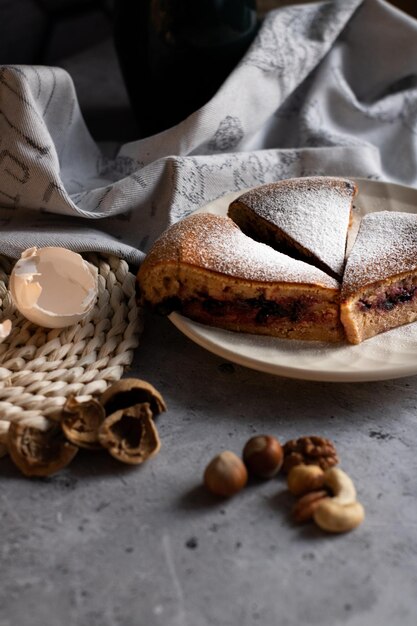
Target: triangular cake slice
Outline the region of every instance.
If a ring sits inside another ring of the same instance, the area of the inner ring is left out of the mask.
[[[176,309],[186,316],[201,323],[235,331],[296,339],[319,340],[332,342],[343,340],[344,334],[340,319],[340,287],[337,281],[315,267],[293,259],[248,237],[227,217],[207,213],[192,215],[173,225],[155,242],[141,266],[137,278],[142,301],[153,309],[166,314]]]
[[[369,214],[362,219],[357,237],[347,261],[342,287],[341,308],[341,319],[349,342],[357,344],[368,338],[388,330],[417,320],[417,215],[413,214],[387,211],[382,211]]]
[[[330,177],[307,177],[290,179],[260,186],[240,195],[229,207],[228,214],[239,226],[245,234],[296,258],[312,264],[340,281],[342,277],[345,263],[346,239],[351,217],[352,201],[357,192],[357,185],[349,179]]]

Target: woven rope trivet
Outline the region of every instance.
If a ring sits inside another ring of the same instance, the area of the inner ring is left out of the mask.
[[[78,399],[85,400],[103,392],[109,384],[121,378],[125,368],[132,363],[134,348],[139,344],[139,336],[142,329],[142,312],[135,301],[135,276],[130,273],[126,262],[114,256],[103,257],[90,253],[82,256],[98,268],[98,297],[95,307],[84,321],[70,327],[52,330],[39,327],[26,320],[14,307],[8,288],[8,279],[15,261],[0,255],[0,321],[11,319],[13,332],[0,344],[0,456],[6,453],[5,441],[10,422],[22,421],[36,427],[45,428],[48,423],[47,418],[55,418],[70,394],[75,394]]]

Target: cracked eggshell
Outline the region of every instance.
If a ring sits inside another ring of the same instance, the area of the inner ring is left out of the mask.
[[[0,343],[2,343],[9,335],[12,329],[12,322],[9,320],[4,320],[4,321],[0,323]]]
[[[86,261],[79,254],[64,248],[56,247],[39,248],[34,247],[24,251],[12,270],[9,286],[14,303],[19,312],[32,322],[46,328],[60,328],[72,325],[83,319],[93,308],[96,300],[98,291],[97,268]]]

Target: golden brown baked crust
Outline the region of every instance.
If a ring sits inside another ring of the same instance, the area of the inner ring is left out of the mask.
[[[345,262],[345,257],[347,234],[351,218],[352,203],[357,191],[357,185],[349,179],[323,176],[288,179],[260,186],[246,192],[230,204],[228,214],[247,235],[293,257],[312,264],[341,281]]]
[[[341,319],[349,342],[357,344],[368,338],[391,329],[417,320],[417,215],[413,214],[385,211],[368,214],[362,220],[357,238],[348,259],[343,281],[341,300]]]
[[[335,280],[316,268],[291,258],[247,237],[229,218],[210,214],[195,214],[170,227],[154,244],[138,272],[138,284],[142,300],[154,309],[179,310],[185,315],[199,322],[235,331],[311,340],[340,341],[344,336],[339,317],[339,285]]]
[[[341,292],[336,280],[313,265],[297,260],[245,235],[231,219],[211,214],[195,214],[170,227],[153,246],[138,272],[138,286],[143,301],[156,310],[167,312],[178,310],[187,316],[202,323],[236,331],[296,339],[339,341],[345,338],[352,343],[357,343],[382,332],[417,320],[417,214],[380,211],[366,216],[362,219],[359,232],[346,264]],[[238,220],[253,219],[251,211],[248,215],[245,194],[231,205],[230,212]],[[329,178],[282,181],[290,191],[302,185],[329,187]],[[345,195],[344,203],[356,193],[356,185],[352,191],[348,179],[337,179],[330,183]],[[270,224],[258,214],[255,218],[258,237],[268,241]],[[255,189],[259,196],[250,195],[251,202],[264,202],[271,185]],[[280,241],[290,241],[284,232]],[[299,244],[292,241],[292,251]],[[321,228],[317,221],[315,228]]]

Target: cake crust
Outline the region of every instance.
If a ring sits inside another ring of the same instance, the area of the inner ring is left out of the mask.
[[[142,300],[152,308],[167,313],[174,309],[197,321],[235,331],[294,338],[328,341],[341,341],[344,335],[339,318],[340,287],[337,281],[316,268],[288,257],[244,235],[230,218],[210,214],[195,214],[171,226],[155,243],[139,269],[138,282]]]
[[[385,331],[417,320],[417,215],[413,214],[387,211],[382,211],[366,215],[362,220],[357,237],[347,262],[342,286],[341,303],[341,319],[349,342],[356,344]]]
[[[229,207],[228,214],[246,234],[289,255],[312,264],[341,281],[345,262],[346,240],[351,217],[353,199],[357,193],[357,185],[349,179],[323,176],[299,178],[280,181],[260,186],[242,194]]]

